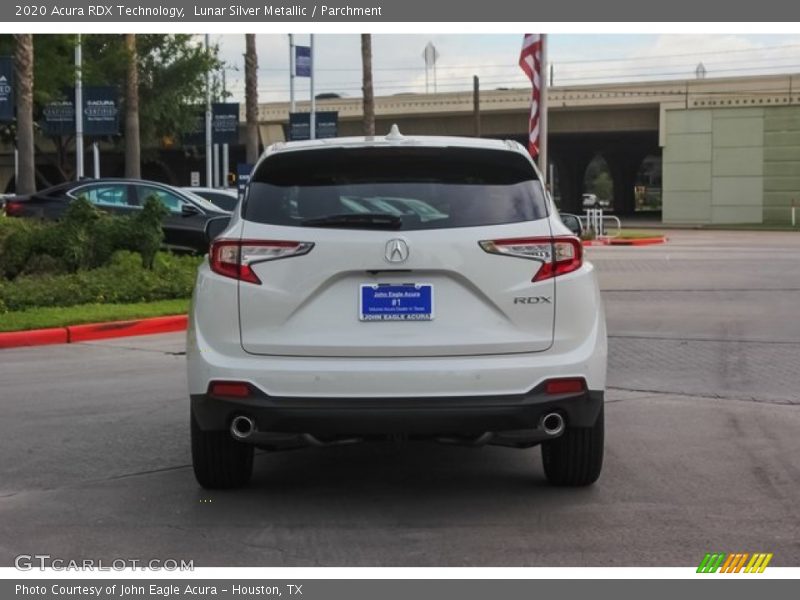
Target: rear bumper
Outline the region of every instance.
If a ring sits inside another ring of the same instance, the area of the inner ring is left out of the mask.
[[[596,420],[604,399],[604,391],[588,391],[576,394],[547,395],[540,386],[524,394],[474,397],[342,398],[273,397],[253,388],[251,397],[245,399],[217,397],[201,394],[191,394],[192,412],[202,430],[227,430],[235,416],[244,415],[253,419],[259,432],[306,433],[325,435],[369,435],[374,434],[445,435],[452,434],[465,435],[495,432],[537,429],[544,414],[556,411],[562,414],[568,426],[590,427]]]

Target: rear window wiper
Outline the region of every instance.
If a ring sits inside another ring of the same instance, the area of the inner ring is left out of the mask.
[[[300,225],[314,227],[368,228],[381,229],[399,229],[403,223],[401,216],[382,213],[349,213],[347,214],[339,214],[322,217],[305,219],[301,221]]]

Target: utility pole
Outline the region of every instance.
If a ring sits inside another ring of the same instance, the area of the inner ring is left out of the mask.
[[[221,186],[226,189],[228,188],[229,153],[229,143],[223,143],[222,148],[222,161]],[[222,96],[222,101],[226,102],[227,97],[226,78],[226,69],[223,64],[222,71],[222,87],[223,91]]]
[[[75,65],[76,71],[75,94],[74,103],[75,101],[75,140],[76,162],[76,179],[79,180],[84,177],[83,135],[83,100],[82,77],[82,45],[81,34],[78,34],[75,49]]]
[[[210,188],[213,184],[212,139],[212,119],[211,96],[211,74],[209,70],[206,73],[206,100],[205,123],[205,145],[206,167],[206,185]],[[208,55],[210,51],[210,35],[205,33],[205,44],[206,54]]]
[[[479,76],[475,75],[473,77],[473,108],[474,130],[475,137],[481,137],[480,101],[479,80]]]

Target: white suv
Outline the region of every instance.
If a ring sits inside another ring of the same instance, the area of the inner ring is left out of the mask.
[[[190,318],[187,349],[193,461],[197,481],[206,488],[243,486],[251,476],[254,446],[270,450],[397,438],[428,439],[471,445],[493,444],[519,448],[541,447],[547,480],[560,485],[589,485],[599,477],[603,454],[603,409],[607,354],[605,319],[593,265],[584,260],[581,243],[562,223],[525,149],[516,142],[460,138],[402,136],[395,130],[388,137],[350,138],[280,144],[270,147],[255,167],[247,193],[226,229],[212,241],[208,257],[199,270]]]

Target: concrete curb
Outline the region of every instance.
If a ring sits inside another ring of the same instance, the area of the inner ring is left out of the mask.
[[[73,343],[94,340],[172,332],[186,330],[188,319],[187,315],[174,315],[170,316],[124,321],[119,321],[78,325],[64,327],[0,333],[0,349],[9,348],[55,344]]]

